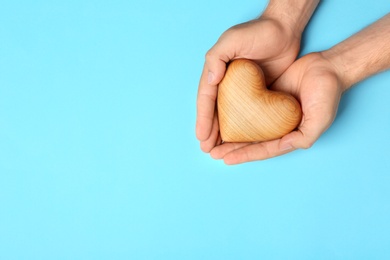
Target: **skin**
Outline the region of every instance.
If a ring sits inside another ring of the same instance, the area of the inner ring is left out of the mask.
[[[205,80],[205,74],[210,71],[216,71],[206,57],[206,62],[199,88],[198,103],[197,136],[201,143],[202,150],[210,153],[214,159],[223,159],[226,164],[237,164],[257,160],[261,160],[284,154],[300,148],[306,149],[311,147],[320,136],[333,123],[342,93],[358,82],[376,73],[390,68],[390,13],[378,21],[355,35],[326,51],[306,55],[291,64],[287,65],[290,55],[284,54],[276,58],[271,58],[265,61],[261,59],[256,59],[261,67],[266,66],[265,72],[272,76],[266,80],[268,84],[272,84],[271,89],[284,91],[293,95],[300,101],[303,113],[303,119],[298,129],[277,140],[259,143],[221,143],[218,131],[218,121],[215,110],[216,88],[215,82],[219,82],[224,73],[220,74],[216,73],[209,84]],[[229,41],[221,37],[223,42],[227,45]],[[256,33],[251,30],[245,33]],[[296,36],[300,32],[291,33]],[[254,59],[245,55],[244,58]],[[292,53],[291,49],[285,53]],[[287,67],[281,70],[282,65]],[[240,44],[245,47],[245,42]],[[278,37],[278,34],[270,34]],[[223,57],[220,53],[219,57]]]
[[[271,0],[265,11],[260,18],[249,22],[232,27],[222,34],[220,38],[214,46],[207,52],[204,67],[200,81],[199,86],[197,102],[197,111],[196,134],[202,150],[208,153],[216,146],[221,144],[222,140],[219,134],[219,128],[216,110],[217,86],[224,76],[226,69],[226,64],[233,59],[244,58],[253,60],[261,66],[266,76],[266,81],[267,85],[271,84],[293,63],[297,56],[300,48],[301,35],[319,0]]]
[[[243,143],[225,143],[216,147],[211,150],[211,156],[216,159],[224,159],[226,164],[235,164],[257,160],[261,160],[284,154],[300,148],[306,149],[311,147],[320,136],[333,123],[342,93],[358,82],[372,75],[390,68],[390,13],[370,26],[346,40],[326,51],[306,55],[294,62],[282,76],[273,84],[272,89],[284,91],[293,95],[302,103],[303,119],[298,129],[277,140],[255,144]]]
[[[211,149],[211,156],[216,159],[224,159],[226,164],[235,164],[257,160],[262,160],[284,154],[299,148],[309,149],[319,137],[332,123],[336,114],[342,91],[342,84],[331,63],[323,57],[322,53],[313,53],[303,57],[295,62],[289,68],[273,85],[272,89],[286,92],[291,94],[299,100],[302,106],[303,118],[301,123],[297,130],[290,133],[279,139],[271,141],[253,144],[251,143],[224,143]]]

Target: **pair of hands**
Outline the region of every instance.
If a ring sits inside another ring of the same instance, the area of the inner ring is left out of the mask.
[[[225,164],[235,164],[257,160],[261,160],[284,154],[300,148],[309,148],[332,123],[335,117],[343,89],[343,85],[336,67],[326,57],[323,53],[311,53],[295,61],[299,51],[301,35],[297,35],[288,24],[283,24],[278,20],[267,18],[262,18],[235,26],[223,33],[217,43],[208,51],[198,90],[197,109],[196,135],[204,152],[210,153],[214,159],[224,159]],[[255,61],[264,71],[267,86],[271,89],[291,93],[301,104],[303,115],[302,121],[296,130],[279,139],[260,143],[222,143],[219,131],[218,118],[216,108],[217,88],[225,73],[227,63],[233,59],[245,58]]]

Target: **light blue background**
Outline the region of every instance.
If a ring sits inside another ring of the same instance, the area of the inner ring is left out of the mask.
[[[390,73],[386,72],[366,80],[344,95],[336,121],[312,148],[269,160],[229,167],[201,152],[194,134],[196,92],[205,53],[228,27],[254,18],[265,8],[266,0],[186,1],[171,0],[159,1],[1,1],[0,16],[0,259],[390,259],[390,162],[389,158],[390,102]],[[327,49],[390,11],[388,0],[366,1],[328,1],[321,2],[305,33],[301,54]]]

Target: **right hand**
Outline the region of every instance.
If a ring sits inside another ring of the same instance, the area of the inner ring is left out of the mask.
[[[225,143],[214,148],[211,152],[211,156],[215,159],[224,159],[225,164],[238,164],[258,160],[262,160],[281,155],[291,152],[297,149],[306,149],[311,147],[314,143],[328,128],[332,123],[335,117],[342,93],[346,88],[344,81],[343,74],[334,63],[328,58],[327,53],[311,53],[304,56],[296,61],[276,80],[270,89],[291,94],[299,100],[302,108],[302,119],[300,124],[296,130],[289,133],[281,138],[265,142],[249,143]]]
[[[205,152],[210,152],[212,148],[218,145],[222,142],[219,132],[219,126],[216,108],[217,86],[225,75],[226,65],[229,61],[240,58],[250,59],[254,61],[263,69],[267,85],[272,84],[295,60],[299,52],[301,35],[293,30],[291,25],[283,23],[275,19],[267,17],[264,17],[242,24],[234,26],[223,33],[215,45],[207,52],[204,66],[199,85],[197,101],[197,112],[196,135],[200,143],[201,149]]]

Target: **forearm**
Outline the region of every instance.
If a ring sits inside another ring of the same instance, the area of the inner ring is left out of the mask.
[[[291,27],[292,31],[295,33],[296,37],[300,38],[303,31],[306,26],[319,2],[319,0],[270,0],[268,5],[266,9],[262,15],[262,17],[275,18],[282,23],[287,25]]]
[[[344,90],[348,89],[354,84],[374,74],[390,68],[390,14],[387,15],[371,25],[346,40],[323,52],[324,57],[328,59],[335,67],[339,74]]]

